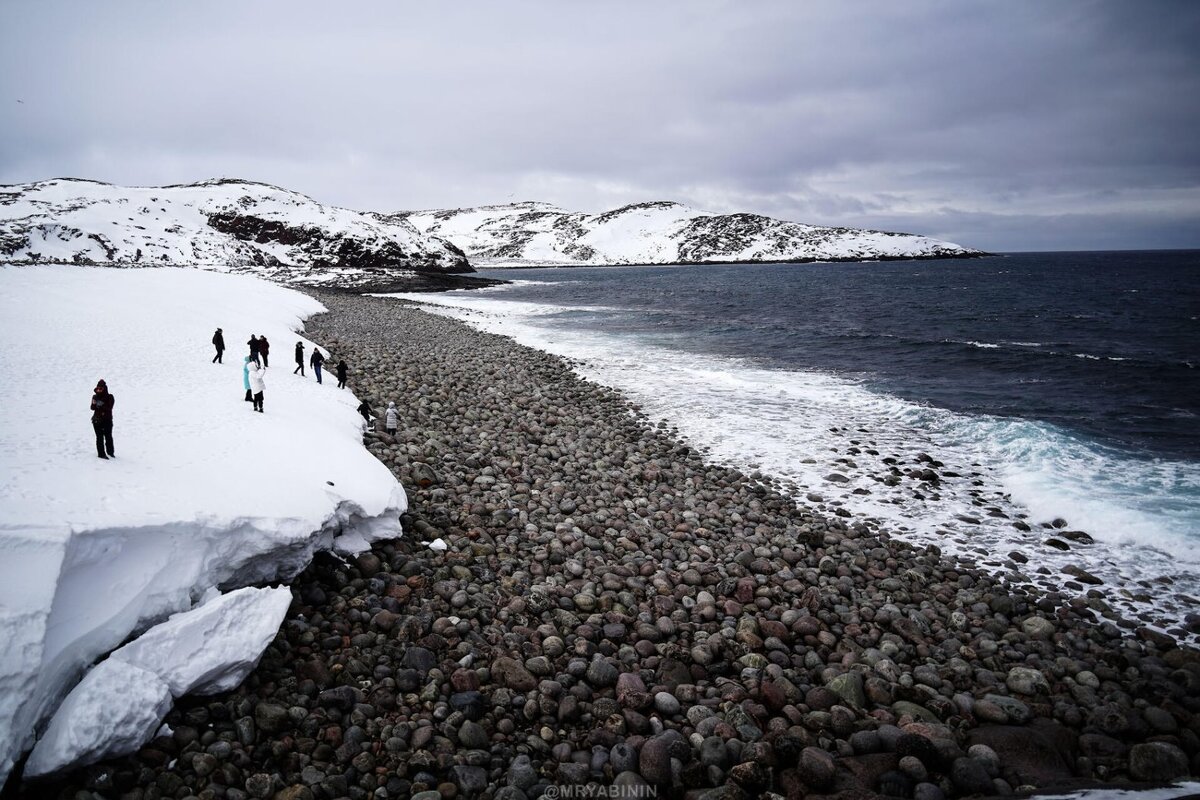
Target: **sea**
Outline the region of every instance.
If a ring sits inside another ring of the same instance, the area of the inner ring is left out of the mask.
[[[866,524],[921,545],[933,544],[1017,583],[1102,599],[1118,615],[1195,642],[1200,626],[1200,344],[1200,251],[1016,253],[966,260],[485,270],[480,275],[512,282],[484,290],[403,296],[479,327],[570,359],[585,377],[621,390],[645,412],[716,462],[733,465],[785,490],[799,504]],[[938,480],[920,479],[931,468]]]

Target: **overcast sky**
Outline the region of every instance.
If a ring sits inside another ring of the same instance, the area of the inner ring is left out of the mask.
[[[633,202],[668,198],[713,211],[751,211],[796,221],[917,232],[993,251],[1200,246],[1200,3],[983,0],[832,2],[401,2],[39,2],[0,2],[0,184],[80,176],[122,184],[160,185],[229,175],[277,184],[331,204],[379,211],[544,200],[573,210],[598,211]]]

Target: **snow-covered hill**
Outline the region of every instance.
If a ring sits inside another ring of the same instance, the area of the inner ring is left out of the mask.
[[[416,273],[473,272],[462,252],[452,244],[419,231],[403,220],[323,205],[303,195],[260,183],[225,179],[168,187],[124,187],[86,180],[58,179],[26,184],[0,186],[0,263],[66,263],[135,266],[191,266],[255,274],[278,282],[351,287]]]
[[[324,310],[317,300],[252,277],[188,269],[101,269],[70,266],[0,267],[0,373],[0,587],[0,784],[87,668],[135,634],[179,611],[186,614],[149,630],[145,641],[105,660],[107,668],[71,695],[44,734],[28,771],[39,774],[141,746],[174,696],[226,686],[256,662],[291,600],[289,590],[221,600],[212,596],[220,590],[289,579],[320,549],[364,549],[369,541],[398,536],[407,498],[391,472],[362,446],[358,401],[351,392],[292,373],[292,345],[301,339],[308,354],[317,346],[299,334],[305,318]],[[243,397],[243,344],[253,332],[274,342],[277,364],[267,369],[264,413],[254,413]],[[115,459],[98,459],[88,403],[100,377],[114,395]],[[211,337],[219,326],[229,347],[223,364],[212,363]]]
[[[891,259],[896,258],[953,258],[983,255],[980,251],[918,235],[809,225],[747,213],[713,214],[671,202],[638,203],[596,215],[570,212],[545,203],[525,202],[474,208],[400,212],[388,218],[411,223],[422,232],[446,238],[463,249],[476,267],[786,261]]]

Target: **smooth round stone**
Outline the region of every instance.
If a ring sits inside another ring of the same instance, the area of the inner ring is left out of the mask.
[[[1042,617],[1037,616],[1033,616],[1022,621],[1021,626],[1022,631],[1028,636],[1033,639],[1046,640],[1053,638],[1056,628],[1053,622]]]
[[[861,755],[877,753],[883,749],[883,742],[877,730],[864,730],[853,733],[850,737],[849,743],[856,755]]]
[[[936,784],[927,782],[917,783],[913,790],[913,800],[945,800],[945,794],[941,788]]]
[[[490,739],[483,727],[473,721],[467,720],[460,727],[458,733],[460,744],[465,747],[473,749],[486,749],[490,744]]]
[[[1178,729],[1178,725],[1171,713],[1161,708],[1152,706],[1145,709],[1143,713],[1143,717],[1148,725],[1158,733],[1169,734],[1174,734]]]
[[[657,711],[665,715],[673,716],[679,713],[681,709],[680,702],[671,693],[663,691],[655,694],[654,699],[654,705]]]
[[[1183,777],[1188,774],[1188,762],[1186,754],[1178,746],[1165,742],[1151,742],[1134,745],[1130,750],[1129,759],[1129,773],[1137,781],[1168,781]]]
[[[1007,673],[1006,684],[1010,691],[1026,695],[1033,695],[1041,693],[1049,694],[1050,688],[1045,676],[1041,671],[1025,667],[1014,667]]]
[[[984,765],[990,777],[994,778],[999,775],[1000,767],[1000,758],[993,748],[983,744],[975,744],[970,747],[967,752],[967,756],[972,759],[978,761]]]
[[[802,779],[815,789],[822,790],[832,787],[836,773],[836,765],[831,755],[825,751],[815,747],[807,747],[801,752],[798,767]]]
[[[633,747],[625,743],[620,743],[613,746],[609,752],[609,762],[614,772],[618,773],[636,770],[638,765],[638,753]]]
[[[993,793],[994,786],[986,768],[983,764],[976,760],[964,757],[956,759],[951,767],[950,776],[955,787],[964,794],[969,795],[975,794],[986,795]]]
[[[619,669],[600,657],[590,662],[586,670],[587,681],[593,686],[601,688],[612,686],[616,683],[619,675]]]
[[[727,751],[724,740],[719,737],[711,736],[704,739],[699,748],[699,756],[701,764],[705,766],[724,766],[727,760]]]
[[[928,779],[928,770],[919,758],[910,755],[900,758],[898,765],[899,770],[919,784]]]

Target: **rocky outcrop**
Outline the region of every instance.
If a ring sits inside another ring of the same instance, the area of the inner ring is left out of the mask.
[[[366,288],[427,276],[442,276],[473,271],[463,251],[442,239],[419,232],[407,222],[321,204],[299,193],[260,183],[226,179],[166,187],[120,187],[92,181],[63,179],[0,187],[0,263],[67,263],[112,266],[193,266],[256,274],[280,282],[339,288]]]
[[[692,209],[678,203],[657,201],[633,204],[595,215],[567,211],[548,204],[531,202],[463,209],[400,212],[389,219],[409,221],[420,230],[456,241],[477,266],[502,267],[507,266],[765,262],[852,261],[921,258],[960,258],[980,256],[984,253],[947,242],[910,234],[808,225],[749,213],[715,214]]]
[[[469,271],[469,269],[444,269],[436,253],[414,249],[411,253],[395,240],[384,238],[369,240],[352,236],[334,234],[315,226],[290,224],[286,221],[266,219],[257,216],[232,212],[220,212],[208,216],[208,224],[217,231],[229,234],[239,240],[263,244],[272,243],[295,247],[309,256],[309,265],[313,267],[334,267],[369,270],[410,269],[437,272]],[[446,250],[462,259],[458,267],[465,265],[466,257],[458,248],[446,242]]]

